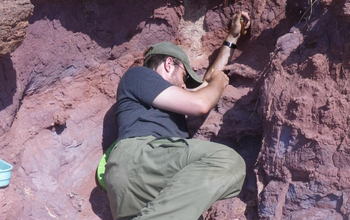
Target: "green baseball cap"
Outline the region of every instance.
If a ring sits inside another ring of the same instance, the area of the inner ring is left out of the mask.
[[[169,42],[161,42],[151,46],[150,50],[146,53],[144,61],[145,63],[151,56],[152,55],[159,54],[168,55],[175,58],[179,59],[183,64],[186,70],[190,77],[186,80],[186,86],[190,88],[196,87],[197,86],[201,84],[202,82],[201,78],[191,69],[190,62],[188,57],[181,47]]]

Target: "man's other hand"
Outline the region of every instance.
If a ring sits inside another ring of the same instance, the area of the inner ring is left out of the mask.
[[[233,15],[231,24],[229,33],[235,38],[239,37],[241,35],[241,31],[243,27],[244,32],[245,31],[249,28],[250,24],[250,18],[247,12],[245,12],[243,11]],[[241,18],[243,18],[243,24],[244,26],[242,27],[241,22]]]

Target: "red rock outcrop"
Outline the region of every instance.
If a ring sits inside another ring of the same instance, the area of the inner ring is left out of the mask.
[[[217,107],[207,116],[200,118],[188,117],[190,132],[193,137],[224,143],[238,151],[246,159],[248,170],[247,180],[240,197],[216,202],[204,215],[204,219],[350,219],[349,154],[349,117],[350,99],[348,82],[350,77],[349,48],[350,24],[349,0],[333,1],[329,0],[311,1],[273,0],[253,1],[176,1],[126,1],[30,0],[34,7],[23,43],[13,52],[12,45],[0,50],[4,55],[0,60],[0,158],[14,165],[10,186],[0,189],[0,219],[111,219],[106,194],[95,180],[97,165],[105,149],[117,138],[114,117],[114,103],[119,80],[125,70],[133,65],[142,65],[142,52],[149,46],[159,41],[171,41],[181,45],[189,55],[194,69],[202,75],[215,56],[227,31],[227,26],[233,13],[237,10],[248,10],[252,20],[252,25],[247,35],[240,39],[232,61],[226,70],[232,79]],[[27,15],[20,18],[25,23],[30,11],[29,1],[23,1],[28,6],[12,9],[17,13]]]
[[[262,115],[264,132],[258,170],[260,190],[259,215],[260,219],[274,219],[282,216],[286,219],[349,219],[350,215],[350,183],[349,178],[350,164],[349,153],[350,97],[348,84],[350,76],[350,30],[348,5],[350,1],[336,2],[324,1],[309,7],[309,11],[304,14],[304,21],[277,40],[275,51],[271,55],[271,61],[268,69],[264,74],[260,93],[261,101],[260,108]]]
[[[28,26],[28,19],[32,14],[33,10],[33,6],[30,2],[30,0],[16,0],[18,1],[2,0],[0,7],[1,11],[0,16],[0,57],[3,57],[8,54],[12,52],[17,48],[18,48],[23,41],[25,37],[26,33],[26,29]]]

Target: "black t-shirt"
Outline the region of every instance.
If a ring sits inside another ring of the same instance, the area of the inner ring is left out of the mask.
[[[125,72],[119,83],[117,94],[117,106],[116,117],[119,131],[118,132],[118,140],[131,137],[144,136],[152,135],[156,137],[178,137],[187,138],[188,135],[185,116],[183,115],[155,108],[151,105],[154,99],[163,91],[173,85],[161,77],[157,72],[145,67],[133,67]]]

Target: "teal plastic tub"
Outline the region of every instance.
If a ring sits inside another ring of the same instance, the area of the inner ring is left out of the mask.
[[[11,176],[11,172],[13,168],[14,167],[10,164],[0,159],[0,188],[8,186],[10,181]]]

